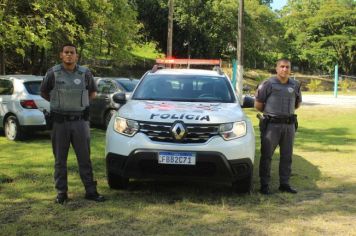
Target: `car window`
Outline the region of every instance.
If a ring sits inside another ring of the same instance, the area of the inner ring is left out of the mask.
[[[115,92],[115,88],[114,84],[110,81],[106,80],[100,80],[98,83],[98,93],[102,93],[107,94]]]
[[[0,79],[0,95],[10,95],[13,93],[14,87],[13,89],[13,84],[10,80],[4,79]]]
[[[125,91],[130,92],[132,92],[136,86],[138,84],[139,80],[135,79],[131,80],[116,80],[117,83],[122,86],[125,90]]]
[[[228,81],[225,77],[220,77],[196,75],[147,75],[136,90],[133,99],[152,100],[162,100],[185,101],[215,102],[234,102],[235,100],[231,87]]]
[[[113,81],[108,81],[110,82],[109,89],[109,93],[121,92],[121,89],[117,88],[117,86],[115,85]]]
[[[30,82],[25,82],[24,85],[29,94],[36,95],[40,95],[40,91],[41,81],[34,81]]]

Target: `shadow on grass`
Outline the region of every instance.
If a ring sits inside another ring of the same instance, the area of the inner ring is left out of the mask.
[[[339,128],[317,129],[312,129],[301,127],[298,131],[296,138],[295,146],[299,148],[306,151],[310,151],[319,152],[330,151],[330,146],[333,146],[334,150],[340,152],[344,153],[348,153],[352,151],[345,148],[345,146],[350,146],[351,142],[352,143],[356,144],[356,138],[345,138],[350,137],[349,128]],[[318,148],[317,146],[313,144],[318,144]]]

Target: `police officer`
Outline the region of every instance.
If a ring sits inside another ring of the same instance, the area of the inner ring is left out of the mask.
[[[297,120],[294,112],[300,105],[302,100],[299,82],[289,78],[291,70],[291,62],[287,59],[279,59],[276,64],[277,77],[272,77],[260,84],[256,92],[255,107],[258,111],[263,112],[263,116],[260,117],[261,147],[261,156],[259,170],[260,180],[261,186],[260,193],[267,195],[271,193],[269,188],[271,165],[271,159],[276,148],[279,144],[280,150],[279,177],[280,184],[279,189],[281,192],[296,193],[298,191],[289,185],[289,180],[291,173],[291,169],[294,138],[297,126]]]
[[[62,204],[68,200],[67,165],[67,157],[70,144],[72,145],[76,154],[80,176],[86,191],[85,198],[91,200],[101,202],[106,199],[97,192],[96,183],[93,178],[92,164],[90,158],[90,134],[88,118],[88,113],[89,99],[95,97],[97,89],[92,75],[88,68],[77,65],[78,57],[75,44],[64,44],[60,56],[62,63],[51,68],[47,72],[41,85],[41,96],[50,102],[51,114],[51,118],[53,122],[53,126],[51,135],[53,152],[55,159],[55,171],[54,173],[55,187],[58,193],[56,199],[57,203]]]

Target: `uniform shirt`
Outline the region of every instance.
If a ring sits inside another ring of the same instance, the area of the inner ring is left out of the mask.
[[[49,69],[46,74],[41,85],[41,92],[48,93],[48,95],[53,88],[54,88],[55,82],[55,78],[53,68],[55,67],[53,67]],[[89,93],[96,92],[97,90],[97,86],[95,82],[92,74],[88,68],[85,73],[85,79],[86,87]],[[61,69],[63,73],[72,73],[65,70],[62,64],[61,65]],[[78,65],[77,64],[74,70],[75,71],[78,69]]]
[[[266,80],[259,85],[256,92],[255,97],[256,101],[257,101],[264,104],[266,103],[268,98],[272,92],[272,82],[275,83],[282,83],[275,77],[269,78],[271,79]],[[295,106],[296,108],[297,104],[302,102],[302,96],[299,82],[297,81],[291,81],[291,79],[288,79],[288,81],[286,85],[291,84],[294,82],[297,83],[298,87],[297,85],[298,89],[295,92],[296,95],[295,100]]]

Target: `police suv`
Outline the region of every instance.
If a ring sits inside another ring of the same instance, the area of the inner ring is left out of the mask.
[[[146,72],[137,86],[129,100],[125,99],[125,94],[121,93],[114,95],[114,101],[124,104],[112,118],[108,126],[106,136],[106,157],[107,177],[109,186],[115,189],[126,188],[130,178],[177,179],[212,181],[232,184],[233,189],[239,192],[250,192],[255,151],[255,138],[252,124],[242,110],[229,79],[219,68],[215,70],[187,69],[159,69],[155,67],[150,71]],[[217,64],[220,60],[203,60],[204,64]],[[163,64],[172,63],[184,63],[165,60]],[[187,63],[202,63],[191,59]]]

